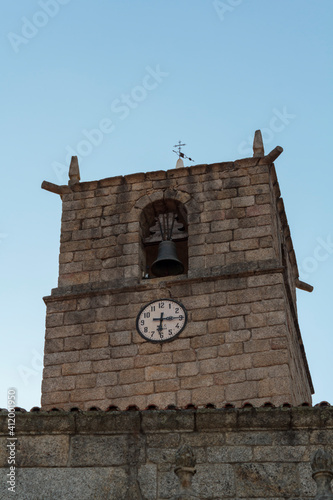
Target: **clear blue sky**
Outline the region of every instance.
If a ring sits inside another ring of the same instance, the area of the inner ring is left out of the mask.
[[[333,1],[281,0],[277,1],[257,0],[184,0],[180,1],[160,0],[95,0],[17,0],[2,3],[0,10],[1,50],[1,203],[0,236],[1,276],[1,380],[0,407],[6,407],[6,389],[11,386],[18,387],[18,404],[28,409],[39,404],[44,336],[45,307],[42,300],[57,284],[61,204],[58,196],[39,189],[43,179],[59,184],[66,184],[69,154],[79,154],[82,181],[136,172],[173,168],[177,159],[171,148],[180,139],[187,144],[185,152],[198,163],[227,161],[251,155],[250,147],[255,129],[263,130],[266,152],[279,145],[285,148],[276,165],[302,279],[315,286],[313,294],[298,292],[299,321],[316,392],[313,403],[326,399],[333,404],[332,278],[333,258],[331,139],[332,135],[332,37]],[[91,132],[101,127],[103,132]]]

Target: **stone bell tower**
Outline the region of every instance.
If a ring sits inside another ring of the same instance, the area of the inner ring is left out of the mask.
[[[124,409],[135,404],[141,409],[153,404],[160,407],[214,404],[221,407],[229,402],[239,406],[248,401],[255,405],[270,401],[275,404],[310,402],[313,389],[297,319],[296,287],[311,291],[312,287],[300,281],[292,241],[273,163],[283,150],[278,147],[265,156],[260,131],[255,134],[253,157],[234,161],[113,177],[91,182],[81,182],[77,158],[72,158],[68,185],[59,186],[44,181],[42,188],[60,195],[63,204],[58,286],[44,299],[47,306],[42,403],[43,408],[61,407],[67,409],[76,406],[85,409],[95,406],[105,409],[111,405]],[[163,255],[161,241],[172,247]]]

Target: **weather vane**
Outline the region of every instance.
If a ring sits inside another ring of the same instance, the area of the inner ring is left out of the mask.
[[[174,150],[172,151],[175,152],[178,156],[180,158],[184,158],[188,159],[193,162],[194,160],[191,158],[187,156],[183,153],[181,152],[181,148],[184,146],[186,146],[186,144],[182,144],[180,140],[179,140],[178,144],[172,146],[178,149],[178,151]]]

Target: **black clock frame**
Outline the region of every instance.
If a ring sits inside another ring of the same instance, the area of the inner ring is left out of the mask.
[[[144,305],[140,310],[137,316],[136,321],[136,329],[140,336],[145,340],[152,343],[163,343],[170,342],[176,339],[185,328],[187,324],[188,316],[187,311],[184,305],[178,301],[174,299],[170,298],[162,298],[160,299],[155,299]],[[140,332],[139,325],[139,319],[142,312],[149,306],[154,303],[164,302],[162,301],[167,301],[176,303],[177,304],[181,307],[184,312],[185,319],[184,324],[180,330],[173,337],[169,338],[154,340],[150,339],[146,337]]]

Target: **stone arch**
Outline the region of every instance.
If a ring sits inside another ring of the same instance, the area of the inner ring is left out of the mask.
[[[187,273],[188,267],[188,216],[186,204],[190,201],[191,197],[187,193],[179,192],[172,190],[157,191],[149,195],[146,195],[137,202],[135,208],[141,208],[140,219],[140,237],[141,243],[140,262],[143,276],[146,278],[154,278],[151,268],[152,263],[156,260],[158,252],[159,245],[163,239],[167,239],[163,227],[168,227],[169,232],[171,239],[175,244],[178,258],[184,264],[184,273]]]

